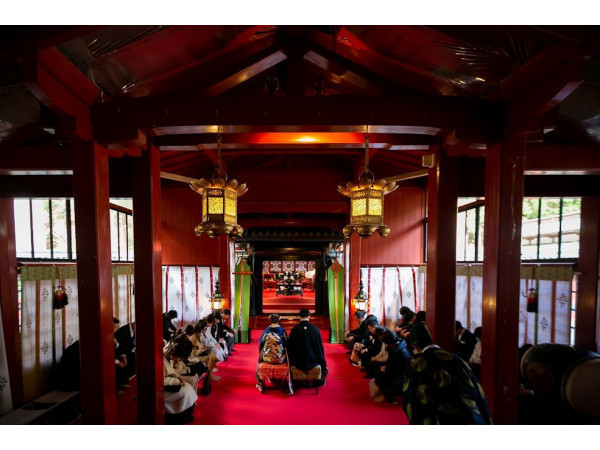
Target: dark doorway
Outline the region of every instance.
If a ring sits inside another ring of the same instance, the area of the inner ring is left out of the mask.
[[[294,301],[298,305],[297,310],[304,306],[316,315],[328,315],[328,292],[326,282],[326,273],[331,263],[328,252],[331,243],[342,242],[342,236],[328,230],[317,236],[315,232],[299,232],[291,229],[283,231],[270,229],[261,236],[256,236],[256,232],[244,237],[244,241],[250,245],[253,263],[250,316],[254,316],[273,312],[290,313],[295,306]],[[263,265],[264,261],[281,262],[296,274],[282,274],[285,276],[300,276],[299,272],[308,272],[308,270],[292,270],[302,266],[294,265],[295,262],[311,262],[310,267],[314,267],[314,273],[304,273],[304,280],[295,279],[293,284],[301,286],[306,295],[300,295],[300,291],[289,290],[284,291],[276,277],[286,270],[280,269],[263,271]],[[265,303],[265,295],[269,296]],[[278,307],[283,310],[275,311]]]

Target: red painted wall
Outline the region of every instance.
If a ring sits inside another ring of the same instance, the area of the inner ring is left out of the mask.
[[[367,239],[361,239],[361,256],[360,261],[361,265],[405,265],[420,264],[424,262],[424,224],[426,195],[423,189],[415,187],[400,188],[384,197],[384,222],[391,230],[387,238],[381,238],[377,232]]]
[[[423,263],[423,236],[424,230],[423,223],[425,204],[425,192],[419,187],[407,187],[398,189],[385,197],[384,223],[390,227],[391,231],[387,238],[383,239],[376,233],[369,238],[361,240],[361,265],[394,265],[419,264]],[[205,236],[199,237],[195,235],[194,229],[201,221],[201,207],[200,196],[186,186],[183,188],[167,188],[162,190],[162,265],[219,265],[219,251],[218,240]],[[285,201],[285,197],[279,189],[272,189],[273,195],[277,194],[275,201]],[[328,201],[334,200],[336,196],[327,196]],[[314,197],[309,198],[304,197],[305,201],[314,201]],[[332,189],[334,195],[342,196]],[[295,194],[291,197],[296,198]]]
[[[195,234],[194,229],[201,221],[201,196],[186,186],[185,188],[167,188],[162,190],[161,194],[162,200],[161,204],[162,212],[162,265],[197,265],[201,266],[214,265],[219,266],[219,240],[205,235],[200,237]]]

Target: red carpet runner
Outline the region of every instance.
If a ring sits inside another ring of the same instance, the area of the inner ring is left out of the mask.
[[[375,403],[369,396],[368,380],[362,377],[365,375],[349,363],[345,347],[341,345],[324,343],[329,372],[326,386],[320,388],[317,396],[314,389],[305,388],[297,390],[293,396],[285,395],[282,390],[269,385],[262,395],[255,387],[255,376],[258,348],[258,339],[262,330],[252,330],[253,341],[249,344],[236,344],[233,356],[223,363],[219,363],[221,381],[213,383],[211,395],[204,397],[200,397],[194,412],[194,424],[201,425],[355,425],[396,425],[409,424],[401,406],[388,403]]]

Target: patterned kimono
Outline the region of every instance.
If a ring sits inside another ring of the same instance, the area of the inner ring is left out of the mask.
[[[492,424],[491,417],[486,398],[482,389],[467,363],[455,354],[443,350],[434,344],[425,348],[423,353],[415,355],[409,367],[409,371],[406,375],[403,388],[404,408],[411,424]]]

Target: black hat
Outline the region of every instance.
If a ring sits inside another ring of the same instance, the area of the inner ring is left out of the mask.
[[[364,318],[365,316],[365,312],[363,311],[358,310],[356,311],[355,311],[354,315],[358,318]]]
[[[117,324],[121,323],[118,321],[120,320],[114,317],[113,318],[113,324]]]
[[[463,328],[463,326],[461,322],[457,320],[456,322],[455,320],[455,331],[458,331]]]
[[[305,318],[310,316],[310,313],[308,309],[302,309],[299,311],[299,315],[301,318]]]
[[[432,338],[430,333],[427,327],[424,322],[417,322],[413,324],[410,330],[410,341],[413,346],[417,346],[422,349],[433,343]]]

